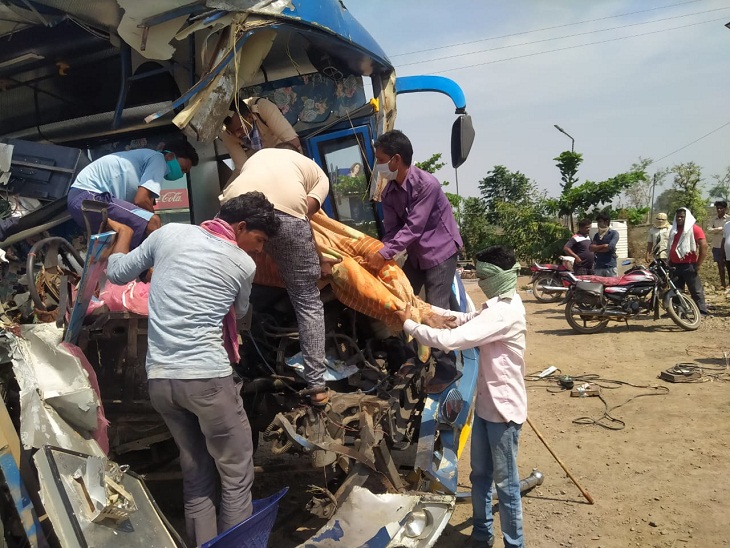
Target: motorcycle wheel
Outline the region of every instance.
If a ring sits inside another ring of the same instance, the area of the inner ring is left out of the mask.
[[[667,311],[672,320],[683,329],[689,331],[698,329],[701,322],[701,315],[698,307],[694,300],[683,293],[677,293],[670,298],[667,308]]]
[[[559,301],[563,294],[559,292],[550,292],[545,290],[545,286],[562,286],[562,283],[558,276],[550,273],[545,273],[537,276],[533,283],[533,294],[538,301],[544,303],[550,303]]]
[[[601,332],[605,329],[609,321],[608,318],[599,317],[591,314],[591,309],[585,305],[581,305],[570,298],[566,305],[565,312],[566,320],[573,330],[582,334],[589,334]]]

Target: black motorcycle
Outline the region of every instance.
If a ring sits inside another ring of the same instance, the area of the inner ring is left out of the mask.
[[[648,268],[638,267],[631,269],[619,278],[604,279],[596,277],[591,281],[572,278],[566,297],[565,317],[572,329],[583,334],[597,333],[603,330],[610,321],[622,321],[628,323],[629,318],[653,313],[653,320],[660,318],[660,308],[664,308],[673,321],[684,330],[695,330],[699,327],[701,320],[700,312],[695,302],[675,285],[671,277],[670,267],[664,259],[655,259]]]

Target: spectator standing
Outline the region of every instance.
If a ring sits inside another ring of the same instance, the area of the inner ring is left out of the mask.
[[[675,217],[669,235],[669,261],[674,270],[673,277],[676,285],[683,290],[687,286],[702,315],[709,315],[705,302],[703,288],[699,273],[700,268],[705,259],[707,252],[707,244],[704,233],[701,228],[697,225],[694,217],[688,208],[681,207],[676,210]]]
[[[597,215],[597,223],[598,229],[589,248],[595,255],[594,267],[596,276],[613,277],[617,276],[617,267],[616,246],[619,240],[619,233],[610,227],[610,217],[604,213]]]
[[[723,236],[723,227],[730,221],[730,217],[727,213],[727,202],[723,200],[713,203],[716,209],[717,215],[711,222],[707,230],[712,237],[712,253],[714,262],[716,262],[721,285],[723,289],[727,288],[726,278],[725,274],[726,268],[725,264],[727,257],[722,244]],[[730,280],[730,270],[728,270],[728,280]]]
[[[653,257],[659,259],[667,259],[668,255],[668,238],[671,225],[668,221],[666,213],[658,212],[654,218],[652,226],[649,230],[647,242],[646,255],[646,260],[649,264]]]
[[[579,221],[578,226],[578,232],[571,237],[569,241],[565,244],[563,250],[565,254],[575,259],[574,268],[575,275],[592,275],[594,272],[594,253],[590,251],[591,241],[589,235],[592,221],[586,218]]]

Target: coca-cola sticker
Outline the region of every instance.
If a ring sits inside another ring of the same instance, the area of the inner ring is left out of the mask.
[[[189,197],[187,189],[180,188],[178,189],[162,189],[155,205],[155,209],[185,209],[189,208]]]

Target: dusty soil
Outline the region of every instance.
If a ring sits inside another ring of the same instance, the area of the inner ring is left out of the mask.
[[[524,288],[521,292],[528,314],[527,371],[534,374],[554,364],[564,374],[575,376],[592,374],[646,388],[625,385],[601,391],[609,408],[623,404],[609,415],[626,423],[623,430],[610,430],[593,424],[583,425],[572,422],[579,417],[602,418],[605,408],[599,397],[571,398],[568,392],[551,392],[559,389],[555,383],[528,380],[529,416],[554,451],[596,503],[591,506],[526,423],[522,429],[518,462],[523,478],[535,467],[545,475],[544,484],[523,497],[526,546],[617,547],[691,547],[728,545],[727,511],[730,507],[730,465],[727,457],[730,440],[730,384],[722,379],[726,364],[723,353],[730,353],[730,304],[722,294],[708,292],[708,303],[715,306],[715,316],[704,320],[697,332],[683,332],[668,318],[634,320],[629,325],[611,324],[603,334],[575,335],[564,318],[562,307],[556,304],[540,304]],[[437,547],[461,547],[471,532],[471,508],[468,502],[459,504]],[[692,362],[705,368],[705,383],[673,384],[657,379],[659,372],[681,362]],[[460,460],[460,486],[469,491],[469,454]],[[483,300],[475,283],[467,281],[469,293],[476,304]],[[668,394],[659,396],[656,386],[668,387]],[[601,421],[615,428],[620,424]],[[528,282],[521,278],[520,288]]]
[[[684,332],[668,318],[631,320],[628,326],[612,323],[603,334],[578,335],[569,328],[559,304],[540,304],[525,289],[529,278],[521,278],[519,286],[528,314],[527,373],[537,373],[552,365],[571,376],[592,375],[633,385],[602,382],[602,396],[611,410],[610,415],[626,424],[622,430],[610,430],[594,424],[583,425],[572,422],[579,417],[602,418],[606,407],[599,397],[571,398],[568,391],[560,392],[555,381],[528,381],[529,416],[556,454],[595,501],[591,506],[527,424],[523,425],[518,463],[523,478],[535,468],[545,474],[544,484],[522,497],[527,547],[688,547],[723,546],[729,544],[727,513],[730,508],[730,465],[727,454],[730,441],[730,390],[723,351],[730,353],[730,304],[722,294],[708,291],[708,302],[716,307],[714,317],[705,319],[697,332]],[[270,473],[257,475],[253,490],[255,498],[268,496],[285,484],[291,488],[282,503],[269,545],[287,548],[308,540],[325,522],[303,509],[312,495],[310,485],[326,482],[323,472],[312,469],[306,458],[287,455],[278,458]],[[468,500],[460,503],[436,547],[462,547],[471,532],[471,506]],[[179,482],[151,482],[156,496],[165,500],[165,512],[178,530],[183,531],[181,494]],[[705,368],[705,383],[673,384],[657,379],[659,372],[681,362],[693,362]],[[459,464],[460,490],[469,491],[470,458],[466,450]],[[465,281],[469,294],[477,305],[484,301],[474,279]],[[264,443],[255,454],[256,465],[272,464]],[[622,425],[605,420],[600,423],[616,428]],[[657,386],[668,387],[667,394],[661,394]]]

